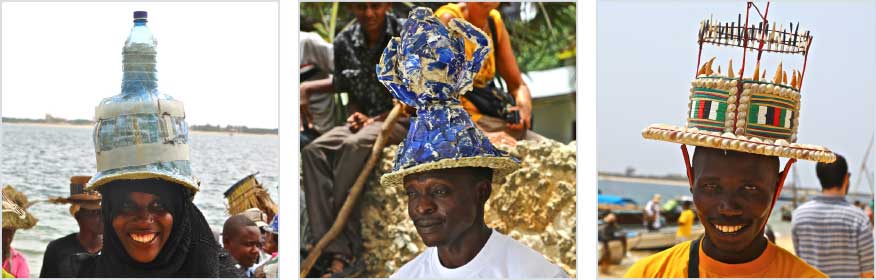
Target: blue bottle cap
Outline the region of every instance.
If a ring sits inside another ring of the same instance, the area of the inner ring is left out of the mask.
[[[134,14],[134,19],[147,19],[147,12],[145,11],[135,11]]]

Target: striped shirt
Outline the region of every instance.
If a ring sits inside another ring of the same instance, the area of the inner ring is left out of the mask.
[[[861,210],[848,203],[844,197],[832,196],[816,196],[813,200],[802,205],[793,212],[792,221],[792,237],[796,254],[808,263],[831,277],[856,278],[867,272],[872,273],[874,265],[874,248],[873,237],[869,219]]]

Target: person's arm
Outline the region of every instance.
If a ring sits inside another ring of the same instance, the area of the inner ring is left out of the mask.
[[[310,111],[310,97],[315,94],[331,93],[334,91],[333,82],[333,77],[325,78],[326,79],[302,82],[299,88],[300,92],[300,122],[301,126],[300,128],[303,132],[305,121],[308,125],[308,128],[312,127],[313,123],[313,117]]]
[[[510,37],[503,23],[501,29],[496,32],[503,32],[496,47],[495,58],[499,61],[497,70],[508,86],[509,92],[515,99],[520,116],[521,123],[509,125],[510,128],[519,130],[531,128],[532,97],[529,88],[523,80],[512,48],[510,42]]]
[[[859,225],[858,234],[858,249],[861,271],[861,278],[874,278],[874,241],[872,233],[870,229],[869,221],[865,221]]]

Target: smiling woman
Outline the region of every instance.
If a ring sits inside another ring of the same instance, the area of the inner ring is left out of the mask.
[[[189,199],[193,194],[190,189],[174,183],[158,179],[141,179],[139,180],[117,180],[101,186],[101,192],[104,198],[103,213],[105,238],[104,249],[101,255],[90,258],[84,261],[79,277],[159,277],[176,276],[199,277],[241,277],[229,255],[220,248],[200,210]]]

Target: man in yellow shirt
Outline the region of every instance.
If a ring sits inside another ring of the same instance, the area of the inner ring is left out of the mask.
[[[694,213],[691,209],[691,201],[686,200],[682,202],[682,208],[683,210],[678,219],[677,240],[678,238],[681,242],[691,240],[691,236],[692,228],[694,221]]]
[[[791,277],[828,277],[789,252],[767,241],[763,233],[779,183],[779,161],[778,157],[703,147],[697,147],[694,153],[692,169],[694,183],[691,189],[700,219],[705,228],[705,238],[685,242],[639,261],[628,270],[624,277],[640,278],[693,277],[695,272],[700,277],[716,278],[740,277],[786,278]]]
[[[832,163],[837,158],[829,149],[812,145],[795,144],[799,125],[800,89],[803,75],[798,76],[791,72],[790,84],[779,64],[772,80],[760,79],[761,56],[759,55],[735,73],[731,62],[725,75],[711,69],[714,58],[700,66],[690,89],[686,125],[682,127],[662,124],[651,125],[642,132],[644,138],[681,144],[694,205],[705,232],[704,236],[683,243],[638,261],[626,272],[625,277],[640,278],[750,278],[827,278],[824,274],[789,252],[768,241],[764,234],[764,230],[791,166],[798,159]],[[698,41],[701,49],[703,44],[726,45],[726,38],[740,34],[747,34],[750,30],[717,29],[724,24],[709,20],[701,24]],[[755,48],[766,54],[782,53],[782,46],[746,43],[741,48]],[[808,49],[811,39],[807,31],[799,42]],[[691,164],[686,145],[696,146]],[[780,171],[780,157],[790,158]]]

